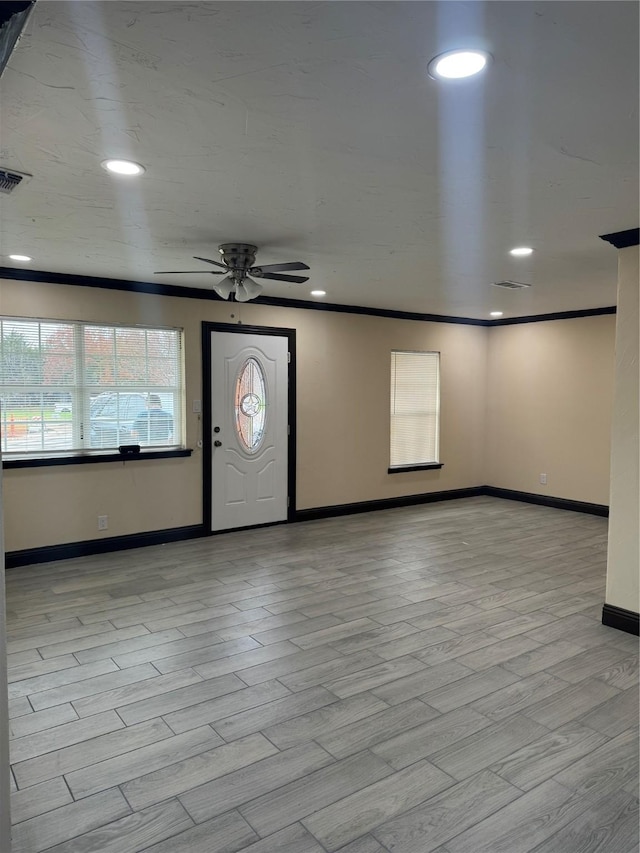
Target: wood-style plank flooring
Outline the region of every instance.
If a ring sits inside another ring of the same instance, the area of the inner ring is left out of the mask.
[[[12,754],[13,842],[15,853],[323,853],[638,853],[638,639],[600,624],[606,564],[606,520],[597,517],[489,498],[476,498],[256,530],[12,570],[7,575]]]

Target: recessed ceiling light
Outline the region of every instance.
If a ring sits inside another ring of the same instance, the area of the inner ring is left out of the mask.
[[[486,67],[490,59],[490,55],[484,51],[474,50],[452,50],[436,56],[429,62],[428,73],[432,78],[457,79],[469,77],[479,73]]]
[[[102,162],[103,168],[111,173],[123,176],[138,176],[144,173],[145,169],[141,164],[131,161],[115,159],[109,159]]]
[[[503,312],[501,311],[494,311],[490,312],[490,314],[491,317],[499,317],[503,316]]]
[[[510,250],[509,254],[516,257],[522,257],[531,255],[533,253],[534,249],[530,247],[517,247]]]
[[[9,254],[9,259],[19,262],[29,262],[33,259],[29,256],[18,254]]]
[[[315,297],[322,297],[326,295],[326,291],[322,290],[311,290],[310,294]]]

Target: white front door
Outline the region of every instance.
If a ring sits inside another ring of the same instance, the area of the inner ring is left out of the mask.
[[[288,339],[283,336],[221,332],[211,332],[212,519],[211,524],[212,531],[218,531],[287,520],[288,488]]]

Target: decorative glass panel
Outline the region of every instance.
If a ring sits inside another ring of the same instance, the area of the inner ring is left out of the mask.
[[[266,385],[263,372],[259,362],[251,356],[245,363],[240,371],[236,384],[235,399],[236,426],[239,439],[244,448],[249,452],[256,452],[263,441],[266,413]]]

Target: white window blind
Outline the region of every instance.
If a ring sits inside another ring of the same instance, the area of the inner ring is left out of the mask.
[[[113,450],[125,444],[139,444],[143,447],[168,448],[182,446],[183,397],[182,333],[179,329],[130,327],[16,318],[0,318],[0,428],[3,456],[7,459],[64,455]]]
[[[421,352],[391,351],[391,423],[390,468],[439,462],[439,352]]]

